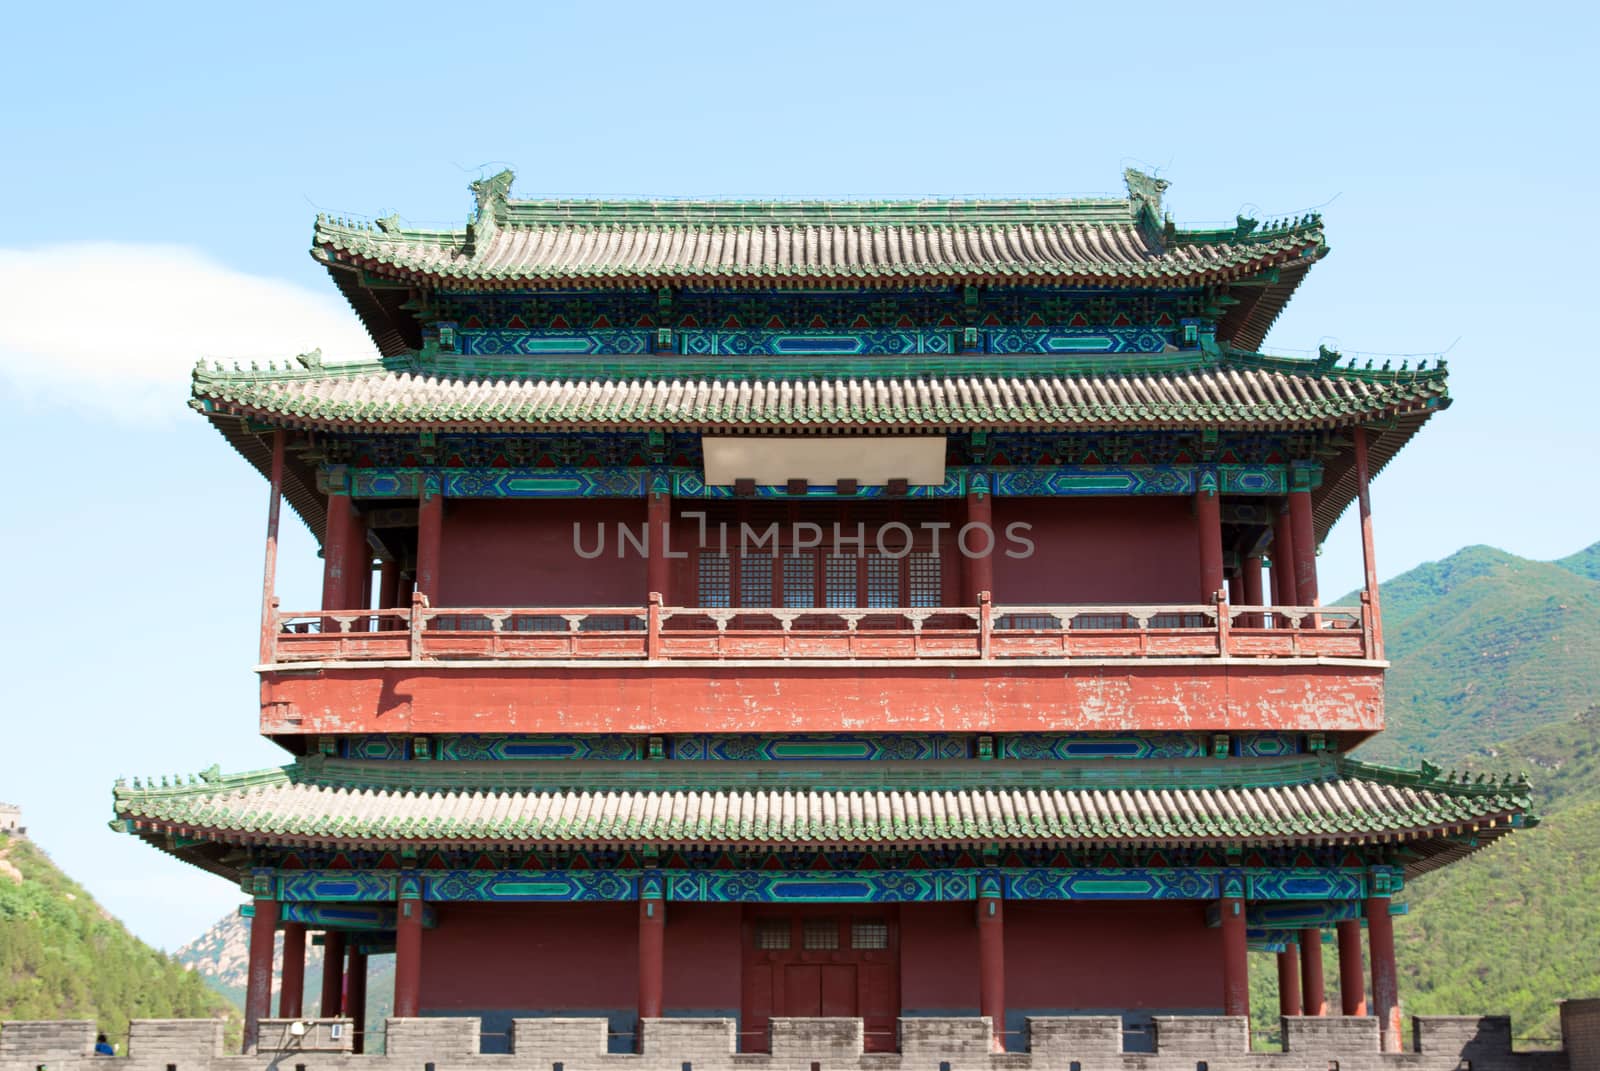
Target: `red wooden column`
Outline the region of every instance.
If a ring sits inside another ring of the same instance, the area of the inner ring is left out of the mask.
[[[1223,1015],[1249,1017],[1248,943],[1244,900],[1239,897],[1223,897],[1220,901],[1220,910],[1223,947],[1222,977],[1223,997]]]
[[[1263,591],[1262,559],[1260,555],[1247,555],[1242,562],[1242,603],[1248,606],[1260,606],[1264,604]],[[1265,623],[1259,613],[1244,616],[1242,623],[1244,627],[1261,628]]]
[[[1367,1012],[1361,944],[1362,928],[1359,919],[1340,920],[1336,925],[1340,983],[1341,1013],[1346,1016],[1365,1016]]]
[[[381,563],[379,573],[379,598],[378,609],[390,609],[400,606],[401,569],[399,561],[392,558],[386,558]]]
[[[639,903],[638,966],[638,1017],[641,1023],[635,1042],[642,1040],[642,1021],[648,1019],[660,1019],[663,1014],[664,932],[666,913],[666,902],[660,895],[661,890],[658,883],[646,893],[643,889]]]
[[[1294,576],[1296,594],[1300,605],[1309,606],[1319,605],[1317,580],[1315,532],[1310,490],[1294,490],[1289,494],[1290,522],[1292,533]]]
[[[1198,601],[1207,605],[1215,603],[1217,592],[1225,586],[1221,528],[1220,497],[1216,491],[1216,474],[1207,472],[1201,476],[1201,486],[1196,490],[1194,503],[1199,547],[1200,573],[1200,589]]]
[[[998,541],[993,525],[992,506],[987,474],[974,472],[966,501],[966,519],[956,541],[956,552],[961,554],[966,587],[963,593],[965,605],[977,605],[979,592],[994,592],[993,557]]]
[[[405,898],[403,894],[398,904],[396,939],[394,1016],[404,1018],[414,1018],[420,1015],[420,992],[422,961],[422,938],[423,904],[420,898]]]
[[[417,560],[416,565],[416,590],[426,596],[431,604],[437,604],[441,549],[443,508],[444,502],[438,475],[430,472],[424,474],[422,495],[419,503]]]
[[[1381,659],[1383,655],[1383,643],[1379,605],[1379,584],[1376,566],[1369,488],[1370,473],[1365,428],[1356,427],[1353,434],[1364,569],[1364,589],[1368,597],[1368,610],[1371,619],[1372,657]]]
[[[249,954],[243,1037],[243,1052],[249,1054],[258,1042],[260,1020],[271,1017],[271,994],[274,969],[274,944],[279,915],[279,905],[277,900],[257,897],[253,902],[254,910],[250,928]]]
[[[359,595],[359,577],[351,577],[348,572],[350,566],[352,542],[357,538],[355,509],[349,496],[340,489],[328,494],[326,523],[323,542],[324,571],[322,601],[324,610],[350,610]]]
[[[281,991],[279,1001],[279,1018],[296,1019],[303,1016],[304,975],[307,929],[305,924],[290,922],[283,925],[284,935],[281,974]]]
[[[1000,895],[981,895],[977,901],[977,922],[979,934],[980,984],[980,1015],[990,1017],[993,1031],[992,1050],[999,1053],[1005,1049],[1005,1018],[1006,1012],[1005,989],[1004,922],[1003,900]]]
[[[646,597],[650,593],[660,594],[670,606],[669,590],[670,585],[669,534],[672,501],[670,492],[654,488],[647,496],[647,544],[648,548]]]
[[[1327,1012],[1321,933],[1319,928],[1309,927],[1300,930],[1299,939],[1302,974],[1303,1014],[1310,1016],[1325,1016]]]
[[[344,1014],[343,1001],[345,954],[345,936],[342,932],[328,931],[324,934],[324,957],[319,1016],[323,1018],[336,1018]]]
[[[1272,605],[1293,606],[1300,605],[1296,587],[1294,565],[1295,554],[1293,529],[1290,520],[1287,499],[1275,522],[1271,547],[1271,573]],[[1275,626],[1282,627],[1287,622],[1275,621]]]
[[[273,660],[275,623],[273,619],[275,596],[275,579],[277,563],[286,436],[287,432],[281,430],[273,432],[273,445],[270,475],[269,507],[265,542],[260,647],[260,662],[264,664]]]
[[[1277,953],[1277,967],[1279,1006],[1279,1016],[1298,1016],[1302,1014],[1300,986],[1300,973],[1297,946],[1296,942],[1288,942],[1284,951]]]
[[[355,1053],[363,1053],[365,1044],[367,979],[368,973],[368,957],[366,952],[352,943],[348,950],[348,965],[346,971],[346,988],[343,1000],[345,1016],[352,1021],[353,1047]]]
[[[1401,1050],[1401,1014],[1399,1006],[1393,927],[1389,897],[1370,897],[1366,902],[1366,910],[1372,977],[1372,994],[1371,1013],[1379,1019],[1382,1052],[1397,1052]]]

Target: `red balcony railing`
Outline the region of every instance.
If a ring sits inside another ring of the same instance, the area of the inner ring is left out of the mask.
[[[976,607],[862,608],[723,608],[662,606],[657,599],[639,607],[434,608],[419,595],[409,609],[283,612],[274,604],[263,632],[262,663],[458,660],[748,660],[1097,659],[1192,658],[1229,659],[1322,658],[1358,660],[1376,658],[1371,605],[1364,596],[1359,606],[1307,607],[1204,605],[1067,606],[993,605],[985,595]]]

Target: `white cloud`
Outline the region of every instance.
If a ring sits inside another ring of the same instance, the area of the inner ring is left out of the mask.
[[[227,268],[196,250],[180,246],[84,243],[0,250],[0,374],[16,391],[41,400],[89,404],[130,420],[172,419],[181,414],[188,376],[197,360],[280,361],[317,347],[329,361],[373,356],[375,351],[363,327],[330,282],[324,292]]]

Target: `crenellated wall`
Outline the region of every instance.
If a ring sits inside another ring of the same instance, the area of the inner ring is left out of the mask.
[[[223,1055],[221,1021],[139,1020],[132,1023],[126,1057],[93,1057],[95,1025],[87,1021],[9,1022],[0,1025],[0,1071],[300,1071],[696,1071],[817,1071],[852,1068],[861,1071],[1170,1071],[1600,1071],[1600,1000],[1567,1001],[1562,1008],[1563,1050],[1514,1053],[1507,1017],[1415,1017],[1413,1052],[1380,1053],[1376,1020],[1368,1017],[1285,1018],[1283,1053],[1248,1052],[1246,1019],[1220,1016],[1156,1016],[1154,1053],[1123,1053],[1121,1021],[1113,1016],[1037,1017],[1026,1020],[1027,1051],[994,1055],[988,1048],[991,1029],[987,1018],[902,1018],[900,1053],[863,1055],[860,1019],[773,1019],[771,1055],[736,1054],[734,1019],[647,1019],[639,1054],[607,1054],[607,1022],[598,1018],[515,1019],[510,1025],[508,1054],[482,1054],[480,1020],[473,1018],[387,1019],[385,1055],[351,1055],[349,1020],[308,1021],[302,1035],[285,1020],[264,1020],[257,1054]]]

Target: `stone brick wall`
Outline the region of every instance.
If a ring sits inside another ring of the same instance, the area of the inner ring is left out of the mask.
[[[1561,1025],[1565,1048],[1570,1062],[1570,1071],[1600,1071],[1600,998],[1563,1001],[1560,1008]]]
[[[509,1055],[480,1054],[481,1020],[472,1017],[388,1019],[385,1055],[352,1055],[348,1020],[309,1020],[305,1034],[294,1034],[285,1020],[263,1020],[258,1053],[246,1056],[222,1054],[222,1023],[210,1020],[141,1020],[133,1022],[125,1057],[93,1057],[94,1026],[86,1021],[0,1023],[0,1071],[219,1071],[1336,1071],[1600,1071],[1600,1000],[1566,1002],[1561,1010],[1566,1047],[1561,1051],[1513,1053],[1509,1020],[1502,1017],[1418,1017],[1414,1022],[1415,1052],[1380,1054],[1375,1018],[1286,1018],[1284,1053],[1249,1053],[1243,1017],[1157,1016],[1154,1053],[1123,1053],[1121,1021],[1113,1016],[1035,1017],[1027,1021],[1028,1052],[991,1053],[989,1019],[919,1017],[900,1020],[900,1053],[863,1054],[860,1019],[773,1019],[771,1054],[737,1054],[735,1019],[662,1019],[643,1022],[640,1054],[606,1054],[606,1020],[599,1018],[534,1018],[513,1020]]]

